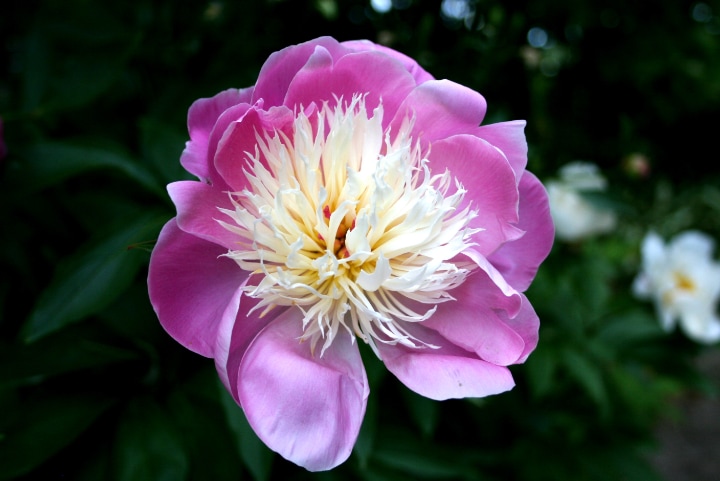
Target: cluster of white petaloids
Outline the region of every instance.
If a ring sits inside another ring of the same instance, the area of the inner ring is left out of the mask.
[[[413,122],[409,117],[395,133],[382,127],[382,104],[368,114],[363,95],[344,103],[339,99],[335,106],[296,112],[292,133],[256,133],[256,152],[247,152],[247,189],[229,193],[235,209],[220,209],[230,220],[219,220],[226,229],[238,235],[238,247],[226,254],[251,275],[244,292],[259,301],[256,309],[264,309],[261,316],[278,306],[296,306],[303,311],[303,340],[309,340],[314,348],[319,339],[324,339],[321,354],[332,342],[339,329],[344,328],[372,346],[377,341],[415,346],[428,345],[410,334],[403,323],[423,321],[434,313],[438,303],[454,299],[449,292],[464,281],[475,265],[459,253],[471,246],[470,237],[479,230],[468,226],[476,213],[467,207],[459,209],[466,190],[447,172],[433,174],[418,142],[411,137]]]

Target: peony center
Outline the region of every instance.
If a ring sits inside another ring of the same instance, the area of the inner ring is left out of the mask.
[[[413,121],[407,118],[395,132],[382,126],[382,105],[368,113],[363,96],[357,95],[344,104],[341,98],[333,108],[326,104],[310,113],[297,112],[291,131],[257,132],[255,153],[248,153],[244,170],[248,185],[241,191],[228,193],[235,209],[219,209],[226,216],[218,222],[237,236],[237,247],[225,254],[250,274],[245,293],[257,300],[261,316],[282,305],[299,310],[303,325],[303,340],[310,340],[313,348],[321,339],[323,352],[329,346],[342,328],[376,348],[375,342],[400,343],[414,348],[428,345],[412,335],[411,324],[424,321],[435,312],[437,304],[453,300],[450,291],[462,283],[475,267],[461,252],[471,246],[471,236],[480,230],[468,227],[476,212],[461,206],[465,190],[448,172],[433,174],[418,142],[411,136]]]

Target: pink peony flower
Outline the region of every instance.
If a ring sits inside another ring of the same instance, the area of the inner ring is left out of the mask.
[[[350,456],[363,419],[369,388],[357,343],[366,343],[403,384],[422,395],[436,400],[493,395],[514,387],[509,365],[523,362],[537,345],[539,320],[523,293],[549,251],[554,234],[546,192],[535,176],[525,170],[527,149],[523,120],[480,127],[487,105],[480,94],[453,82],[435,79],[405,55],[367,41],[338,42],[326,36],[276,52],[266,61],[253,88],[227,90],[190,106],[188,122],[190,137],[180,163],[201,181],[180,181],[167,186],[178,213],[162,230],[150,260],[149,296],[162,325],[175,340],[198,354],[214,358],[220,378],[244,412],[256,433],[272,450],[311,471],[335,468]]]

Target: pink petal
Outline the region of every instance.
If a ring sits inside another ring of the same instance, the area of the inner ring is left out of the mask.
[[[261,439],[271,448],[287,459],[311,471],[328,470],[345,461],[350,455],[361,425],[369,392],[367,380],[359,352],[347,332],[341,329],[330,348],[320,357],[319,352],[311,353],[309,344],[298,340],[302,333],[302,313],[296,309],[289,309],[279,316],[261,332],[249,347],[240,365],[238,392],[242,406],[250,424]]]
[[[458,300],[441,304],[438,309],[423,325],[435,330],[455,345],[474,352],[482,359],[491,363],[504,366],[516,363],[525,350],[525,339],[509,325],[503,321],[501,315],[507,318],[507,314],[503,314],[492,305],[482,293],[487,290],[487,279],[481,275],[471,275],[463,284],[453,290],[452,295]]]
[[[248,347],[262,329],[277,316],[287,309],[279,307],[272,310],[264,316],[259,315],[261,311],[253,311],[259,301],[242,294],[245,282],[238,291],[236,297],[232,299],[235,307],[234,311],[229,309],[223,316],[217,331],[216,344],[214,354],[216,368],[220,378],[235,400],[239,403],[238,386],[238,377],[240,363]]]
[[[518,182],[522,175],[527,164],[527,158],[528,148],[524,130],[526,123],[523,119],[514,121],[504,122],[481,126],[475,131],[475,135],[487,141],[501,150],[508,160],[515,173]]]
[[[404,68],[402,64],[387,55],[371,51],[366,51],[349,54],[335,60],[333,65],[315,58],[301,69],[290,84],[284,103],[290,107],[303,105],[307,106],[314,102],[320,104],[325,101],[333,104],[336,97],[341,97],[347,102],[356,94],[366,94],[366,105],[369,110],[373,109],[382,101],[386,118],[390,119],[402,101],[415,87],[415,80]]]
[[[485,99],[478,93],[466,87],[447,80],[433,80],[422,84],[416,88],[408,95],[399,108],[391,124],[392,131],[397,131],[400,127],[405,118],[415,117],[414,138],[422,141],[424,145],[453,135],[475,133],[483,119],[487,107]]]
[[[211,135],[218,119],[226,110],[239,104],[247,104],[253,92],[253,87],[245,89],[228,89],[210,98],[197,99],[191,106],[188,113],[188,130],[190,134],[190,141],[186,143],[186,147],[181,156],[181,164],[189,172],[203,180],[215,180],[214,170],[208,154]]]
[[[437,349],[429,348],[415,349],[403,346],[378,343],[377,345],[385,365],[398,379],[410,389],[425,397],[436,400],[442,400],[454,398],[479,397],[496,394],[510,390],[515,385],[510,372],[506,367],[496,365],[477,358],[471,353],[447,344],[439,336],[435,339],[428,332],[418,333],[418,337],[441,347]]]
[[[447,169],[457,178],[467,191],[462,208],[469,204],[478,211],[478,216],[471,222],[471,226],[484,229],[472,238],[478,244],[476,248],[482,255],[488,255],[506,241],[518,238],[522,234],[514,225],[518,220],[518,199],[519,195],[514,173],[507,160],[499,150],[482,139],[469,135],[457,135],[433,143],[429,157],[431,169],[435,173],[440,173]],[[449,191],[454,191],[454,185]]]
[[[179,181],[168,185],[167,188],[171,198],[177,209],[177,224],[184,231],[200,238],[217,244],[227,249],[233,249],[237,247],[237,236],[226,229],[219,223],[218,219],[231,223],[231,219],[219,211],[218,207],[234,210],[227,193],[213,186],[201,182],[191,181]]]
[[[271,133],[276,130],[281,131],[288,131],[294,119],[293,111],[284,107],[274,107],[268,111],[253,107],[247,111],[243,118],[230,124],[219,142],[215,160],[216,169],[233,192],[239,192],[248,186],[248,182],[245,171],[248,165],[249,154],[255,155],[257,142],[256,134],[263,135],[267,130]]]
[[[554,239],[554,227],[550,212],[546,189],[531,172],[526,172],[520,180],[520,199],[518,228],[527,232],[519,239],[505,244],[487,258],[502,272],[504,278],[520,292],[524,292],[529,286],[535,275],[540,264],[547,256],[551,250]]]
[[[539,340],[539,329],[540,321],[531,304],[526,297],[522,294],[522,302],[520,310],[514,317],[510,318],[507,312],[499,311],[497,313],[500,319],[512,329],[520,335],[524,341],[524,350],[515,362],[517,364],[525,362],[527,358],[536,347]]]
[[[148,285],[150,300],[163,328],[178,342],[192,351],[207,357],[212,357],[216,339],[216,333],[227,306],[231,304],[236,291],[247,275],[230,259],[220,256],[226,249],[188,234],[179,229],[175,219],[171,219],[162,229],[150,259]]]
[[[496,310],[501,309],[507,311],[510,316],[514,316],[519,311],[522,300],[521,295],[503,276],[501,272],[486,258],[476,250],[472,248],[467,248],[460,255],[470,258],[479,268],[472,275],[475,279],[468,278],[467,282],[473,282],[475,290],[472,295],[482,297],[484,302],[492,308]]]
[[[341,43],[342,46],[358,51],[370,50],[380,52],[386,54],[403,64],[404,68],[414,77],[416,84],[420,84],[434,79],[433,76],[426,71],[413,59],[397,51],[381,45],[365,40],[356,40],[352,41],[346,41]]]
[[[272,54],[261,68],[255,88],[253,100],[263,99],[266,108],[282,105],[289,86],[296,74],[306,63],[318,46],[329,52],[333,58],[338,58],[347,52],[348,50],[331,37],[322,37],[307,42],[285,48]]]

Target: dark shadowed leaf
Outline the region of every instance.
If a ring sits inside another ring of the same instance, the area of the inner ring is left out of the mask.
[[[168,399],[168,409],[173,423],[181,434],[182,442],[188,457],[188,480],[205,479],[216,481],[241,481],[243,472],[243,466],[236,449],[232,432],[228,425],[223,407],[218,399],[217,374],[211,362],[206,362],[206,367],[173,390]]]
[[[570,375],[575,381],[598,406],[604,413],[609,406],[608,401],[607,391],[603,380],[601,366],[585,355],[573,349],[565,349],[562,358],[565,367]]]
[[[147,254],[136,249],[128,249],[134,244],[155,239],[161,226],[167,219],[154,213],[148,213],[135,219],[121,230],[91,245],[82,247],[73,255],[63,260],[57,268],[54,278],[38,300],[36,305],[22,329],[22,337],[28,341],[33,341],[70,323],[75,322],[102,309],[119,296],[132,281],[139,270],[147,261]]]
[[[366,411],[357,440],[353,449],[353,453],[358,459],[361,470],[367,467],[369,458],[373,450],[377,431],[378,417],[378,399],[374,396],[369,396],[367,403]]]
[[[409,390],[403,390],[405,397],[405,402],[409,412],[413,420],[420,429],[425,438],[430,438],[434,432],[438,421],[439,406],[438,402],[419,395]]]
[[[80,174],[98,170],[114,170],[122,173],[139,185],[163,198],[167,197],[164,186],[146,169],[126,154],[118,151],[103,147],[80,145],[67,142],[53,142],[49,141],[33,144],[19,153],[19,160],[8,172],[8,185],[15,189],[22,189],[21,194],[40,190],[50,186],[58,184]]]
[[[138,353],[131,350],[110,344],[107,340],[93,339],[91,332],[82,325],[77,328],[62,330],[56,335],[46,337],[28,345],[8,345],[0,344],[0,387],[32,382],[52,376],[85,369],[99,369],[109,364],[131,360],[138,358]]]
[[[270,474],[274,453],[268,449],[251,428],[240,406],[238,406],[222,384],[218,383],[222,402],[228,422],[235,436],[235,440],[238,451],[243,461],[252,475],[255,481],[266,481],[270,478]]]
[[[165,410],[159,405],[149,398],[136,398],[129,403],[119,422],[114,453],[115,469],[117,481],[181,481],[186,479],[188,464],[179,433],[170,420]]]
[[[66,395],[54,394],[53,396],[17,404],[15,412],[6,412],[2,414],[11,420],[11,424],[0,439],[0,479],[9,479],[30,471],[72,442],[96,420],[112,403],[108,398],[95,395]]]
[[[188,139],[187,135],[155,119],[145,118],[139,122],[141,145],[143,156],[156,171],[160,180],[164,184],[180,180],[188,180],[194,177],[183,169],[180,163],[180,156]]]

